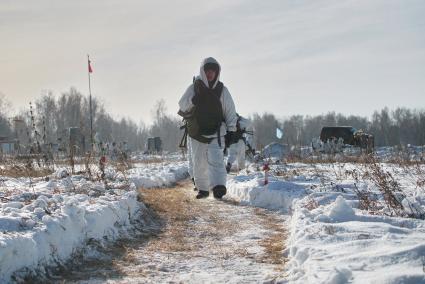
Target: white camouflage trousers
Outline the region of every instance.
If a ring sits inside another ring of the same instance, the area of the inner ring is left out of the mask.
[[[231,164],[233,164],[236,160],[237,162],[238,170],[241,170],[245,168],[245,154],[246,146],[243,140],[241,138],[238,142],[229,146],[229,154],[227,162]]]
[[[187,155],[189,167],[188,170],[190,177],[190,178],[194,178],[193,171],[193,164],[192,147],[192,138],[188,136],[187,139]]]
[[[221,148],[218,144],[217,137],[208,144],[200,142],[194,139],[191,139],[191,150],[193,165],[193,174],[196,186],[201,191],[208,191],[218,185],[226,185],[226,180],[227,174],[224,163],[223,149],[224,147],[224,138],[221,136]]]

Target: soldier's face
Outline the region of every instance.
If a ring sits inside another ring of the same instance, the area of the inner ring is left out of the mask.
[[[216,75],[216,71],[212,69],[209,69],[205,70],[206,77],[208,81],[209,82],[213,81],[215,79]]]

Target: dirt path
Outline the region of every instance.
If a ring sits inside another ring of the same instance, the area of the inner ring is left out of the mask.
[[[284,216],[267,210],[238,205],[228,200],[219,201],[212,198],[197,200],[190,184],[186,182],[174,188],[140,190],[141,198],[151,211],[152,216],[148,216],[143,230],[138,238],[120,241],[112,247],[104,249],[91,259],[87,259],[73,271],[61,274],[57,279],[62,279],[61,283],[201,283],[215,283],[228,282],[233,283],[266,282],[273,283],[277,278],[281,278],[285,260],[282,254],[286,233],[283,227]],[[149,221],[153,215],[154,223]]]

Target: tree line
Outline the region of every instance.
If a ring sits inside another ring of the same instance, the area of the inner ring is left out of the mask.
[[[315,116],[294,115],[284,118],[277,118],[274,114],[268,113],[259,114],[255,113],[247,117],[252,121],[254,132],[254,146],[259,149],[272,142],[278,142],[290,145],[310,145],[312,139],[319,136],[322,126],[351,126],[374,135],[376,146],[391,146],[403,144],[425,145],[425,111],[405,108],[399,108],[390,111],[387,107],[379,111],[375,111],[370,118],[366,117],[332,112]],[[147,125],[141,121],[137,124],[132,118],[114,118],[105,108],[103,103],[97,97],[92,97],[93,129],[97,133],[96,138],[105,143],[119,142],[126,142],[131,150],[145,150],[147,138],[157,136],[161,137],[164,151],[176,152],[183,132],[180,128],[182,124],[181,119],[174,114],[168,114],[164,99],[156,102],[152,110],[153,121],[151,125]],[[42,143],[57,143],[58,139],[67,139],[69,127],[78,127],[89,142],[90,136],[90,122],[89,97],[84,95],[72,86],[69,90],[56,97],[51,91],[44,92],[31,104],[32,115],[29,108],[18,113],[14,118],[18,117],[23,120],[30,136],[34,136],[36,131]],[[3,97],[0,97],[0,137],[13,137],[14,133],[11,115],[8,110],[10,106]],[[278,139],[275,132],[278,127],[283,131],[283,137]]]
[[[414,145],[425,145],[425,110],[402,108],[397,108],[391,111],[386,107],[379,111],[375,111],[370,118],[361,116],[351,115],[347,116],[341,113],[329,112],[325,114],[313,116],[294,115],[284,119],[278,119],[271,113],[255,114],[250,117],[253,123],[254,133],[254,143],[256,147],[261,147],[273,142],[278,142],[290,145],[310,145],[313,138],[320,136],[321,128],[325,126],[351,126],[357,129],[374,135],[375,141],[375,146],[390,146],[411,144]],[[276,128],[283,130],[283,136],[280,140],[276,136]]]
[[[72,86],[68,91],[64,92],[57,97],[50,91],[44,92],[24,110],[13,115],[4,107],[6,103],[5,99],[0,97],[0,137],[16,138],[13,121],[17,119],[25,124],[25,136],[20,143],[28,143],[37,139],[40,143],[56,143],[69,139],[69,128],[76,127],[80,129],[81,134],[85,137],[86,143],[90,143],[91,132],[90,125],[90,104],[89,97],[84,95]],[[126,142],[130,150],[145,150],[146,142],[149,136],[159,136],[163,138],[164,150],[174,151],[178,148],[173,144],[180,132],[178,119],[166,114],[165,102],[161,100],[154,106],[158,109],[154,110],[154,123],[150,126],[146,126],[141,120],[138,124],[132,118],[114,118],[105,108],[103,103],[97,97],[92,97],[93,130],[95,142],[112,143],[119,143]]]

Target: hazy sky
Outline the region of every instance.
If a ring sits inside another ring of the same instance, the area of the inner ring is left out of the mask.
[[[280,117],[296,114],[314,115],[334,110],[348,114],[370,115],[375,110],[387,106],[391,109],[400,106],[415,108],[425,108],[425,0],[359,0],[309,1],[299,0],[239,1],[227,0],[199,1],[75,0],[71,1],[47,0],[28,1],[0,0],[0,90],[17,110],[24,107],[44,90],[51,90],[57,95],[73,86],[83,93],[88,95],[87,61],[86,55],[90,54],[94,71],[92,75],[92,94],[104,101],[107,109],[117,116],[126,116],[149,123],[151,119],[151,110],[158,99],[165,99],[169,113],[176,113],[178,100],[197,73],[202,58],[214,56],[222,65],[221,79],[231,92],[239,114],[270,111]]]

